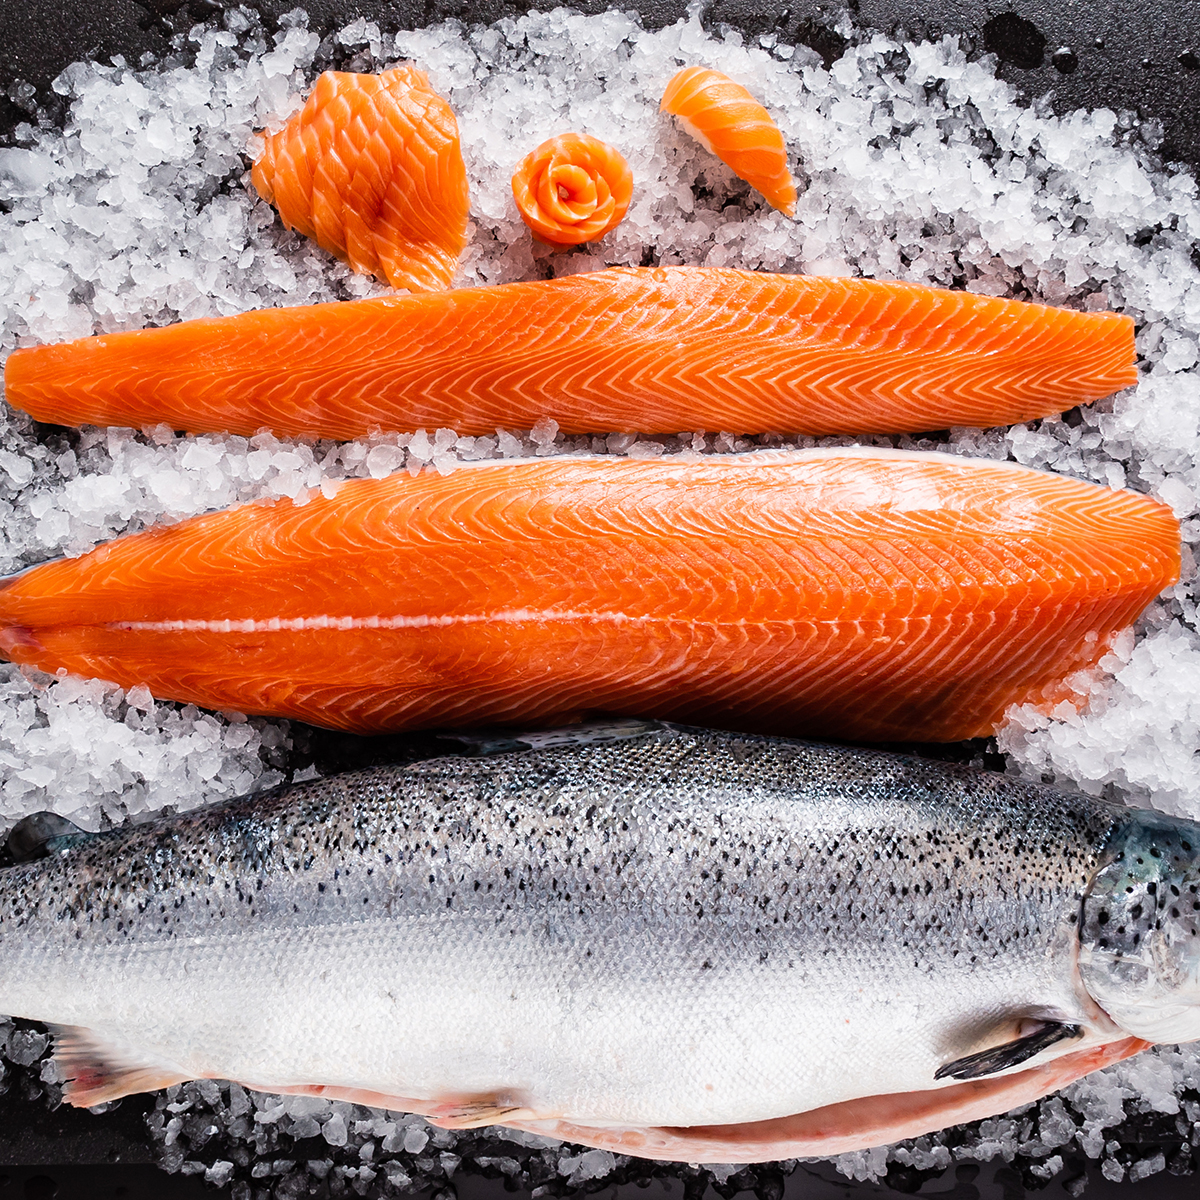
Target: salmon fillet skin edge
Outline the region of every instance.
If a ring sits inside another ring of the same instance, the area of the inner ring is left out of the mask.
[[[588,711],[679,719],[761,732],[793,732],[870,741],[963,739],[992,733],[1010,704],[1059,700],[1063,676],[1094,662],[1158,592],[1179,577],[1180,528],[1168,509],[1150,498],[1008,464],[891,450],[849,449],[639,460],[598,457],[476,463],[451,472],[348,482],[331,498],[251,504],[114,540],[79,558],[54,561],[12,578],[0,592],[0,647],[15,662],[147,687],[158,697],[362,732],[497,722],[563,722]]]
[[[916,432],[958,426],[990,427],[1045,416],[1113,393],[1136,383],[1133,321],[1123,314],[1082,312],[899,282],[674,267],[613,269],[552,280],[264,310],[18,350],[8,358],[4,382],[9,402],[45,422],[254,433],[348,439],[374,432],[446,427],[465,435],[491,434],[499,426],[527,428],[548,417],[566,432],[788,431],[814,435]]]

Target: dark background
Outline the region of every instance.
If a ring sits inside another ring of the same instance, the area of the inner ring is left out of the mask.
[[[1200,0],[1161,0],[1158,4],[1119,0],[1016,0],[1015,5],[964,0],[857,0],[845,6],[806,0],[710,0],[702,19],[712,28],[726,22],[751,35],[776,30],[787,40],[809,44],[831,62],[846,44],[833,27],[845,10],[859,27],[922,36],[961,35],[972,53],[997,55],[1000,74],[1032,100],[1046,95],[1059,113],[1078,107],[1132,109],[1161,128],[1160,152],[1165,160],[1200,165]],[[0,1099],[0,1200],[104,1198],[183,1200],[218,1194],[195,1178],[165,1176],[155,1168],[141,1121],[148,1102],[132,1097],[103,1119],[65,1108],[51,1114],[12,1087]],[[210,0],[0,0],[0,145],[10,142],[15,126],[42,111],[44,119],[61,119],[61,100],[50,91],[50,81],[73,60],[121,55],[135,65],[145,52],[164,55],[172,35],[216,14],[221,4]],[[893,1171],[886,1185],[850,1184],[825,1164],[803,1166],[786,1180],[782,1199],[777,1188],[757,1189],[765,1200],[861,1200],[910,1193],[953,1200],[1020,1200],[1036,1182],[1016,1167],[998,1162],[979,1167],[962,1163],[937,1178]],[[415,27],[448,17],[479,23],[528,10],[520,0],[305,0],[313,29],[323,34],[363,14],[387,29]],[[1081,1158],[1044,1189],[1046,1200],[1076,1196],[1085,1177],[1087,1200],[1184,1200],[1200,1192],[1195,1176],[1161,1172],[1137,1184],[1112,1184]],[[1195,1157],[1181,1126],[1166,1118],[1131,1121],[1121,1136],[1135,1158],[1154,1148],[1163,1148],[1173,1171],[1190,1170]],[[632,1183],[600,1193],[607,1200],[697,1200],[667,1170],[644,1188]],[[328,768],[378,756],[379,751],[348,737],[314,733],[316,754]],[[659,27],[683,17],[687,0],[620,0],[620,8],[638,9],[646,26]],[[459,1200],[501,1200],[503,1183],[462,1172],[454,1178]],[[296,6],[297,0],[255,0],[253,6],[270,19]],[[603,0],[574,0],[573,7],[594,12],[612,6]],[[446,1189],[435,1200],[455,1200]]]
[[[1032,98],[1052,92],[1057,110],[1103,107],[1135,109],[1163,126],[1163,157],[1196,165],[1200,160],[1200,3],[1188,0],[1016,0],[1015,4],[974,0],[853,0],[846,5],[808,0],[711,0],[705,10],[705,24],[729,23],[750,34],[775,30],[835,58],[843,42],[829,27],[846,8],[859,26],[920,35],[960,34],[978,51],[998,54],[1001,74]],[[170,33],[211,15],[221,7],[211,0],[9,0],[0,0],[0,85],[9,95],[0,101],[0,135],[27,117],[21,106],[32,102],[18,81],[31,85],[41,102],[50,100],[49,81],[73,60],[123,54],[134,64],[143,52],[165,53]],[[446,17],[485,22],[530,8],[520,0],[306,0],[313,28],[324,31],[364,14],[387,28],[416,27]],[[613,7],[638,10],[647,26],[659,27],[683,16],[687,0],[574,0],[573,6],[588,12]],[[298,0],[255,0],[253,6],[269,17],[293,8]]]

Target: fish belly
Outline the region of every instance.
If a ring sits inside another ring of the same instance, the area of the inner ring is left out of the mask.
[[[855,450],[680,461],[573,459],[473,466],[449,474],[355,482],[306,504],[249,505],[110,542],[87,556],[37,567],[0,588],[0,643],[13,661],[149,687],[156,696],[364,732],[494,721],[554,722],[591,710],[664,717],[740,728],[872,740],[954,740],[992,733],[1010,704],[1057,700],[1064,676],[1099,659],[1109,643],[1179,571],[1179,526],[1165,507],[1145,497],[1013,466],[937,456]]]
[[[933,1077],[965,1035],[1001,1026],[1016,1007],[1082,1016],[1068,973],[1052,965],[1006,962],[1002,969],[927,978],[894,962],[854,971],[759,969],[726,957],[699,971],[684,947],[623,941],[620,956],[598,956],[584,973],[569,952],[555,956],[542,937],[484,937],[476,923],[433,922],[398,939],[394,927],[316,929],[186,947],[175,953],[150,950],[95,956],[64,971],[34,957],[21,964],[35,988],[0,990],[0,1010],[91,1031],[101,1044],[181,1078],[230,1078],[263,1090],[343,1087],[405,1100],[416,1110],[477,1097],[502,1097],[538,1119],[568,1119],[586,1124],[699,1125],[764,1120],[872,1094],[901,1093],[954,1085]]]

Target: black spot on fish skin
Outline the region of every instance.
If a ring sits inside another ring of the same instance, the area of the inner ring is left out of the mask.
[[[180,881],[189,873],[222,891],[233,879],[243,895],[273,893],[286,869],[308,870],[319,857],[324,871],[336,846],[353,847],[353,866],[370,879],[369,894],[391,897],[402,879],[408,889],[389,914],[446,904],[452,873],[446,865],[459,846],[475,845],[470,888],[460,887],[453,906],[483,904],[522,914],[531,905],[578,895],[589,914],[617,909],[642,913],[647,903],[672,904],[683,879],[694,889],[684,913],[702,929],[744,929],[744,953],[755,962],[774,945],[793,952],[817,934],[806,912],[815,893],[857,898],[838,907],[871,946],[896,944],[891,925],[865,913],[896,914],[886,897],[892,877],[904,878],[910,889],[898,919],[912,935],[913,959],[925,971],[938,954],[957,962],[969,947],[958,943],[982,927],[996,946],[1048,935],[1031,919],[1007,933],[989,925],[985,909],[1001,893],[1019,904],[1054,906],[1059,881],[1045,888],[1039,880],[1050,872],[1075,879],[1074,856],[1085,855],[1087,821],[1053,808],[1054,836],[1030,836],[1030,844],[1058,854],[1057,866],[1014,861],[1011,840],[995,822],[981,835],[969,827],[987,796],[967,796],[951,821],[939,790],[929,785],[917,828],[834,829],[831,836],[784,835],[772,824],[734,838],[725,824],[692,800],[721,752],[716,740],[698,756],[695,773],[671,784],[683,805],[642,823],[661,839],[669,821],[679,833],[655,862],[671,865],[649,885],[643,860],[613,843],[628,815],[610,823],[605,808],[632,794],[651,794],[661,781],[638,763],[620,764],[608,797],[581,822],[578,804],[555,793],[554,806],[546,806],[547,784],[529,788],[516,769],[490,794],[455,767],[430,768],[421,778],[422,793],[402,804],[378,775],[374,815],[365,819],[362,792],[308,813],[282,800],[275,815],[257,808],[271,852],[258,866],[236,846],[206,858],[203,821],[180,830],[175,863],[141,864],[139,877],[178,901]],[[873,778],[871,752],[845,751],[837,761],[863,803],[876,803],[896,785]],[[785,767],[747,738],[740,766],[776,779]],[[750,871],[756,852],[773,865],[789,860],[788,890],[754,888],[772,873],[765,868]],[[189,920],[202,919],[210,897],[203,884],[188,884]],[[746,861],[748,885],[710,869],[713,859]],[[820,953],[847,936],[845,918],[829,916]],[[436,840],[412,812],[442,812]],[[358,888],[345,897],[326,897],[323,883],[318,890],[332,908],[363,897]],[[308,912],[316,897],[298,889],[292,911]],[[834,843],[857,847],[850,865],[838,863]],[[973,864],[965,844],[979,842]]]

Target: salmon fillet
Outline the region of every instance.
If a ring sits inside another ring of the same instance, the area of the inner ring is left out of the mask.
[[[363,732],[508,721],[560,722],[587,710],[673,718],[719,726],[863,740],[956,740],[992,733],[1009,704],[1054,699],[1063,676],[1098,659],[1110,639],[1179,574],[1179,527],[1167,508],[1146,497],[1008,464],[853,448],[696,459],[569,458],[474,464],[453,471],[347,483],[331,498],[248,505],[115,540],[80,558],[47,563],[13,579],[0,592],[0,647],[15,662],[148,686],[156,696]]]
[[[473,436],[553,418],[566,432],[792,431],[811,434],[896,432],[1005,424],[1054,413],[1136,383],[1132,320],[1119,314],[1080,312],[902,283],[679,267],[615,269],[554,280],[260,311],[15,351],[6,362],[5,385],[9,402],[46,422],[142,427],[166,423],[179,430],[354,438],[374,431],[448,427]]]

